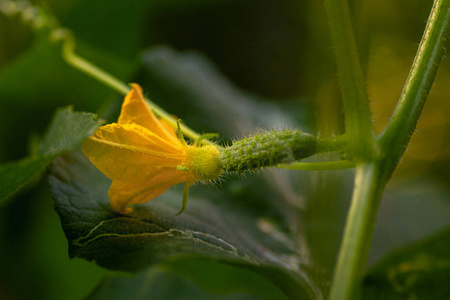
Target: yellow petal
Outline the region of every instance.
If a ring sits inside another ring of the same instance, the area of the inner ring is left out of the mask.
[[[177,140],[175,136],[168,131],[160,122],[153,113],[147,104],[143,96],[142,92],[142,88],[137,84],[132,84],[132,90],[127,94],[123,103],[121,113],[118,120],[118,124],[135,124],[140,125],[147,129],[151,131],[162,138],[170,141]]]
[[[177,128],[175,127],[170,123],[164,119],[160,119],[159,121],[160,121],[162,125],[169,133],[169,134],[173,135],[174,138],[178,139],[177,130]]]
[[[172,143],[164,141],[153,133],[138,125],[132,124],[125,125],[115,124],[109,124],[98,129],[95,134],[83,142],[82,147],[83,152],[98,169],[111,179],[116,180],[133,183],[141,183],[145,182],[166,168],[174,169],[181,164],[183,157],[183,153],[180,142]]]
[[[119,212],[128,212],[127,205],[143,203],[147,202],[165,192],[169,188],[174,185],[185,181],[192,180],[192,175],[184,171],[179,171],[171,169],[161,172],[150,180],[142,184],[138,184],[128,183],[116,180],[113,181],[108,193],[111,205],[112,205],[113,209]]]

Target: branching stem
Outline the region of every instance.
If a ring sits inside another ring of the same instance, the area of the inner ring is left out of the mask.
[[[444,44],[448,35],[450,14],[450,0],[436,0],[434,4],[420,45],[404,88],[390,122],[379,140],[375,142],[376,149],[375,156],[368,156],[366,161],[358,163],[356,167],[355,183],[351,205],[344,231],[343,239],[333,277],[330,294],[330,300],[346,300],[355,299],[363,277],[373,230],[383,190],[392,173],[395,169],[405,150],[413,133],[430,90],[444,50]],[[346,0],[325,0],[331,20],[335,18],[349,18],[349,14],[339,15],[339,7]],[[353,131],[347,130],[349,140],[363,134],[367,129],[357,129]],[[338,56],[345,55],[337,50],[336,53],[338,62],[344,60]],[[355,114],[355,110],[345,109],[345,113]],[[335,22],[331,21],[331,27],[340,26]],[[351,46],[347,54],[355,53]],[[349,68],[347,72],[353,72]],[[346,104],[344,100],[344,109]]]

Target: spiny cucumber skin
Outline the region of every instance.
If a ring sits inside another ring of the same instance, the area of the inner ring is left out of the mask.
[[[222,149],[219,159],[222,168],[228,172],[236,172],[240,173],[249,170],[253,170],[277,165],[283,163],[288,163],[300,160],[315,154],[317,149],[317,139],[312,135],[295,130],[284,130],[280,131],[273,131],[245,138],[234,143],[230,146]]]

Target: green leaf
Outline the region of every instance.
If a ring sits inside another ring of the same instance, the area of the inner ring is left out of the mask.
[[[259,275],[244,269],[218,263],[195,260],[185,260],[151,268],[133,277],[107,277],[87,299],[91,300],[112,299],[152,299],[156,300],[171,299],[240,299],[244,300],[257,299],[267,299],[280,300],[286,298],[275,286]]]
[[[55,208],[60,216],[62,225],[69,243],[69,253],[71,258],[78,257],[93,261],[100,265],[113,270],[140,271],[153,264],[172,259],[189,257],[222,262],[256,271],[270,280],[292,298],[298,297],[303,299],[316,298],[315,286],[309,281],[305,268],[301,266],[307,262],[298,251],[301,247],[288,235],[276,229],[274,225],[245,210],[241,207],[231,207],[220,191],[210,192],[207,200],[191,195],[186,212],[177,217],[173,216],[179,211],[181,203],[181,193],[171,190],[147,204],[135,206],[134,212],[129,216],[118,215],[110,207],[107,192],[111,183],[99,170],[95,168],[81,152],[75,151],[57,159],[52,166],[50,180],[52,192],[56,201]]]
[[[191,188],[187,209],[180,217],[174,217],[181,207],[182,194],[178,187],[168,191],[148,204],[137,206],[133,215],[126,217],[115,213],[110,207],[107,192],[112,182],[102,174],[78,151],[56,160],[52,167],[51,183],[57,211],[68,240],[70,256],[84,258],[113,270],[141,271],[156,263],[195,258],[209,262],[213,261],[248,269],[265,277],[291,298],[306,299],[320,297],[321,293],[309,277],[311,260],[300,253],[308,253],[305,237],[296,229],[303,228],[299,217],[302,198],[289,195],[297,194],[309,184],[304,173],[284,171],[263,171],[258,177],[253,175],[235,180],[229,179],[221,184],[220,188],[212,190],[197,186]],[[254,128],[299,127],[295,121],[274,105],[265,100],[250,96],[237,90],[207,59],[198,54],[179,53],[167,48],[156,48],[145,53],[145,63],[150,72],[149,77],[140,82],[151,99],[171,113],[177,114],[191,126],[202,131],[216,131],[228,138],[237,134],[249,134]],[[240,289],[238,282],[233,282],[230,288]],[[198,284],[210,278],[198,276]],[[304,115],[307,110],[298,108]]]
[[[8,199],[40,175],[47,166],[51,163],[53,159],[64,151],[71,149],[85,138],[91,135],[99,125],[99,121],[95,121],[96,117],[94,114],[81,112],[73,112],[72,106],[60,109],[56,112],[48,131],[43,140],[40,146],[39,152],[36,154],[16,162],[11,162],[4,165],[0,166],[0,182],[2,183],[0,187],[0,204]]]
[[[450,227],[426,239],[408,246],[392,252],[370,270],[364,281],[364,299],[446,299],[450,298],[450,288],[448,284],[450,281]]]
[[[56,156],[60,154],[64,151],[69,150],[80,143],[83,139],[93,134],[97,127],[104,121],[100,120],[96,120],[96,115],[91,113],[81,112],[73,112],[73,107],[69,106],[64,108],[58,109],[44,138],[41,144],[39,151],[40,154],[48,156]]]

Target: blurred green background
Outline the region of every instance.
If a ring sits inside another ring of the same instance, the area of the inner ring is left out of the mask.
[[[343,132],[341,102],[325,13],[322,1],[239,0],[131,0],[126,2],[111,0],[32,1],[56,16],[62,25],[72,30],[76,36],[78,53],[125,82],[140,82],[156,103],[183,119],[194,129],[205,131],[201,120],[189,119],[187,103],[165,102],[164,96],[147,89],[157,84],[142,63],[142,53],[152,47],[167,45],[179,51],[196,50],[212,60],[220,72],[247,95],[262,103],[269,101],[303,116],[303,125],[312,133],[324,136]],[[19,159],[33,152],[36,139],[43,134],[56,108],[72,104],[79,111],[104,113],[109,105],[119,103],[122,96],[67,65],[60,56],[61,44],[49,42],[47,31],[33,32],[19,17],[0,14],[0,163]],[[88,294],[108,272],[91,263],[79,259],[69,260],[66,241],[54,208],[45,176],[31,189],[25,190],[0,208],[0,299],[80,299]],[[423,237],[448,224],[449,214],[448,168],[450,164],[450,138],[449,125],[450,63],[444,59],[410,147],[386,192],[387,201],[383,202],[370,260],[374,262],[392,249]],[[433,0],[371,1],[350,1],[361,60],[367,76],[367,85],[377,131],[382,131],[400,93],[419,43]],[[339,239],[342,222],[348,200],[330,205],[333,191],[322,190],[320,194],[308,199],[310,208],[305,217],[308,226],[315,226],[316,235],[310,241],[311,249],[321,249],[325,266],[331,269]],[[336,184],[336,180],[326,175],[316,177],[318,188]],[[222,133],[226,139],[242,133]],[[348,193],[350,187],[340,187]]]

